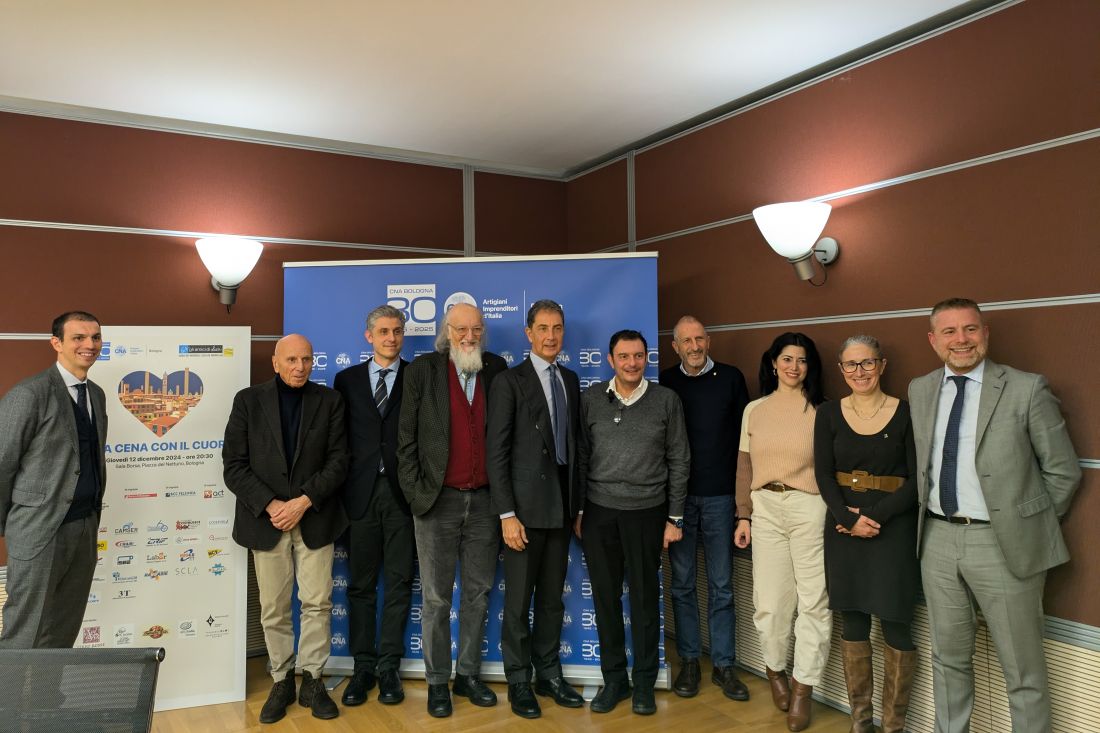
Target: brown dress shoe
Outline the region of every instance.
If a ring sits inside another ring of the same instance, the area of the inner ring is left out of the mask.
[[[770,689],[774,705],[781,711],[787,712],[789,708],[790,695],[790,691],[787,674],[785,670],[775,671],[766,667],[766,674],[770,684]]]
[[[812,685],[805,685],[792,676],[791,681],[791,690],[787,721],[788,730],[796,733],[805,729],[810,725],[812,701]]]

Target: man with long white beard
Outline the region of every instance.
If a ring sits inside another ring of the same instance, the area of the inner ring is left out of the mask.
[[[447,683],[452,673],[450,620],[456,564],[460,567],[459,635],[454,694],[467,697],[475,705],[486,707],[497,704],[496,694],[479,679],[482,640],[485,631],[488,596],[495,574],[500,538],[500,521],[491,509],[486,464],[486,425],[487,403],[492,378],[508,369],[504,359],[483,349],[485,331],[481,313],[474,305],[459,302],[447,311],[439,327],[434,353],[418,356],[406,370],[397,449],[399,483],[412,511],[423,593],[422,635],[426,680],[428,684],[427,710],[434,717],[448,717],[453,711]]]

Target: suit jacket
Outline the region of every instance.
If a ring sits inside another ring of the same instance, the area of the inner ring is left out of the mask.
[[[0,535],[4,536],[9,554],[17,559],[33,559],[55,535],[70,507],[75,493],[80,465],[79,442],[70,393],[55,364],[45,370],[19,383],[0,401]],[[96,505],[100,509],[105,488],[106,470],[103,451],[107,430],[105,391],[89,380],[88,393],[97,429],[100,485]]]
[[[1000,365],[986,359],[980,395],[975,461],[982,493],[989,511],[992,528],[1010,571],[1021,579],[1066,562],[1069,557],[1058,522],[1067,510],[1081,478],[1081,470],[1056,399],[1051,392],[1044,377]],[[909,397],[917,455],[919,514],[917,553],[920,549],[929,491],[929,473],[932,463],[931,453],[943,368],[910,382]]]
[[[370,379],[370,361],[338,372],[334,381],[334,388],[343,396],[350,463],[342,494],[344,506],[349,519],[355,520],[363,517],[372,498],[380,461],[391,479],[390,486],[399,506],[408,514],[409,508],[397,480],[397,455],[398,431],[404,376],[409,363],[401,358],[394,383],[380,414],[375,401]]]
[[[332,543],[347,526],[346,514],[336,496],[347,474],[347,441],[345,433],[343,400],[335,390],[307,381],[303,395],[301,419],[291,475],[287,473],[281,426],[278,389],[273,379],[240,391],[236,394],[226,429],[222,454],[225,484],[237,497],[233,538],[239,545],[256,550],[272,550],[283,533],[272,525],[266,508],[272,499],[290,500],[306,494],[313,503],[299,523],[305,544],[313,550]]]
[[[397,455],[399,483],[414,515],[419,516],[431,509],[439,495],[448,462],[450,430],[449,370],[455,368],[447,353],[432,352],[418,357],[409,365],[404,382]],[[486,351],[483,355],[483,367],[478,375],[486,400],[486,416],[491,408],[490,388],[494,377],[507,370],[507,363],[498,355]]]
[[[493,512],[498,515],[513,511],[524,526],[535,528],[558,528],[568,526],[581,507],[576,468],[576,439],[580,431],[579,414],[580,393],[578,376],[572,370],[558,365],[565,388],[569,421],[567,439],[569,517],[563,519],[560,481],[551,418],[542,383],[530,359],[525,359],[520,365],[501,374],[493,383],[491,407],[488,412],[487,461]]]

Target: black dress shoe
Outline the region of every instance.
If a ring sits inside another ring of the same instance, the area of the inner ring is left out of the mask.
[[[261,710],[258,722],[266,724],[277,722],[285,716],[287,707],[294,702],[296,694],[294,672],[292,669],[282,681],[276,682],[273,686]]]
[[[656,707],[653,688],[646,686],[635,686],[633,690],[632,703],[632,712],[641,715],[653,715],[656,711]]]
[[[401,703],[404,700],[405,696],[399,674],[397,668],[383,669],[379,674],[378,685],[378,702],[388,705],[393,705]]]
[[[561,676],[546,680],[538,680],[535,687],[535,692],[539,695],[552,697],[557,705],[569,708],[575,708],[582,707],[585,699]]]
[[[537,700],[528,682],[521,682],[508,684],[508,699],[511,705],[511,711],[522,718],[533,719],[541,716],[541,711]]]
[[[328,692],[321,678],[314,679],[309,671],[303,671],[302,676],[303,677],[299,696],[299,705],[311,708],[313,717],[326,720],[338,717],[339,709],[329,696]]]
[[[428,689],[427,712],[433,717],[439,718],[452,716],[452,706],[450,694],[447,684],[442,684],[429,684]]]
[[[483,707],[489,707],[497,705],[497,695],[489,688],[475,675],[460,675],[456,674],[453,686],[454,695],[461,695],[468,698],[473,704]]]
[[[597,713],[607,713],[612,711],[619,702],[631,696],[631,690],[630,685],[626,681],[618,682],[607,682],[597,693],[590,703],[590,711]]]
[[[360,670],[355,672],[344,690],[341,701],[345,706],[357,706],[367,702],[369,691],[375,687],[376,682],[376,678],[374,674],[365,670]]]
[[[715,667],[712,672],[712,682],[720,687],[727,698],[737,701],[745,701],[749,700],[749,692],[747,687],[743,682],[738,679],[733,666],[726,667]]]
[[[673,690],[679,697],[694,697],[699,693],[701,675],[699,661],[698,659],[690,658],[682,659],[682,667],[673,684]]]

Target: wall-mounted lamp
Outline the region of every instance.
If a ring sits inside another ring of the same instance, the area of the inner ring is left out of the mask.
[[[758,227],[772,249],[792,263],[799,278],[808,281],[813,285],[824,285],[825,279],[820,283],[813,282],[814,270],[812,263],[814,256],[821,263],[822,269],[836,259],[839,249],[837,241],[830,237],[818,239],[830,215],[831,207],[828,203],[805,201],[767,205],[753,209],[753,216]]]
[[[237,288],[250,273],[261,255],[264,246],[259,242],[239,237],[220,236],[200,239],[196,241],[196,247],[203,263],[211,275],[212,288],[219,293],[219,301],[226,306],[228,313],[236,300]]]

